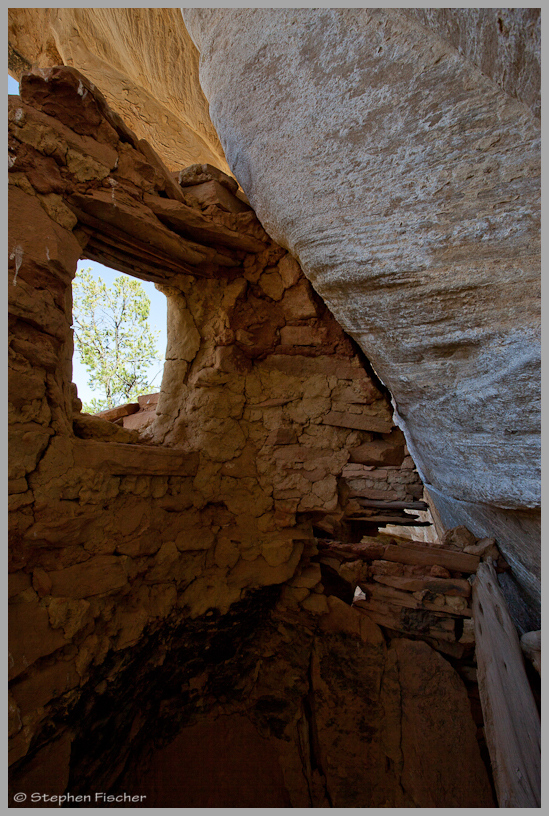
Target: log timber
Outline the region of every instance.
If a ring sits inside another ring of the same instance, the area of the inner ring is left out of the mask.
[[[473,584],[472,603],[475,632],[479,693],[484,716],[486,739],[490,755],[499,807],[539,808],[541,781],[540,754],[540,718],[525,670],[518,635],[508,612],[504,598],[498,585],[495,569],[491,564],[481,563]]]

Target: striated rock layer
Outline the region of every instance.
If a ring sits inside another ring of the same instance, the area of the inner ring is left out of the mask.
[[[541,105],[540,94],[541,74],[540,57],[541,41],[540,8],[409,8],[405,13],[430,29],[446,41],[509,94],[529,106],[533,114],[539,118]]]
[[[456,523],[465,504],[467,521],[481,533],[485,518],[496,524],[504,552],[535,602],[539,600],[538,543],[536,524],[525,514],[518,539],[513,512],[539,506],[539,122],[532,113],[533,93],[523,80],[536,54],[537,17],[531,13],[486,17],[474,24],[456,13],[460,25],[433,16],[411,15],[392,9],[183,9],[184,20],[201,54],[200,78],[229,163],[267,231],[298,258],[305,273],[348,333],[355,338],[394,397],[399,422],[425,483],[444,498],[439,510],[443,522]],[[504,77],[508,61],[523,61]],[[470,48],[454,49],[470,34]]]
[[[185,28],[178,8],[147,9],[75,8],[39,9],[11,8],[8,14],[10,54],[10,68],[17,77],[21,69],[34,65],[41,69],[63,64],[79,69],[100,89],[113,109],[119,113],[141,138],[146,138],[161,155],[171,170],[198,162],[212,163],[227,173],[228,169],[219,140],[208,115],[208,104],[198,82],[198,54]]]

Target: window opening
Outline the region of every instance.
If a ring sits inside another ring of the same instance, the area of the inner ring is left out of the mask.
[[[85,413],[96,414],[132,402],[137,402],[139,397],[160,392],[166,347],[167,299],[151,282],[138,279],[88,260],[80,260],[73,284],[73,330],[74,334],[73,377]]]
[[[8,95],[19,95],[19,83],[8,74]]]

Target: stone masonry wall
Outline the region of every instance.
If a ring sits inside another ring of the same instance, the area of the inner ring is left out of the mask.
[[[207,684],[219,685],[256,630],[264,632],[271,609],[304,617],[304,634],[292,639],[294,656],[334,605],[324,593],[317,563],[316,531],[352,540],[378,528],[369,521],[353,522],[361,498],[413,501],[421,498],[423,488],[393,421],[389,397],[360,353],[313,290],[290,254],[267,237],[232,180],[212,168],[171,176],[148,144],[137,139],[108,107],[98,90],[74,69],[55,69],[23,76],[20,97],[10,98],[9,372],[10,376],[10,754],[16,786],[48,779],[56,792],[99,780],[109,788],[150,740],[151,722],[157,722],[161,738],[172,738],[191,715],[219,716],[225,695],[202,691]],[[168,344],[163,382],[154,420],[141,433],[83,413],[72,382],[71,283],[79,259],[89,257],[154,281],[168,297]],[[273,643],[263,634],[255,662],[249,654],[244,668],[255,678]],[[166,686],[177,675],[186,700],[162,701]],[[480,802],[488,795],[473,730],[472,754],[482,776]]]

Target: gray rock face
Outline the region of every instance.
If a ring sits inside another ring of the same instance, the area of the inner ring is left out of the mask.
[[[538,591],[533,554],[536,545],[527,531],[518,543],[510,525],[506,539],[506,511],[539,506],[539,128],[532,88],[526,88],[524,64],[505,73],[505,63],[521,54],[525,63],[536,57],[529,16],[507,15],[490,50],[482,47],[482,25],[453,12],[454,25],[432,16],[411,15],[397,9],[181,9],[188,29],[200,53],[200,79],[229,163],[267,231],[298,258],[309,279],[345,329],[358,341],[394,398],[397,417],[424,481],[447,501],[467,504],[470,525],[477,505],[485,526],[487,512],[497,518],[501,545],[534,597]],[[520,36],[529,48],[504,48],[500,43]]]
[[[541,8],[411,8],[405,10],[406,15],[433,30],[475,65],[509,94],[526,103],[536,116],[540,116],[540,94],[541,72],[540,67],[541,31]]]

